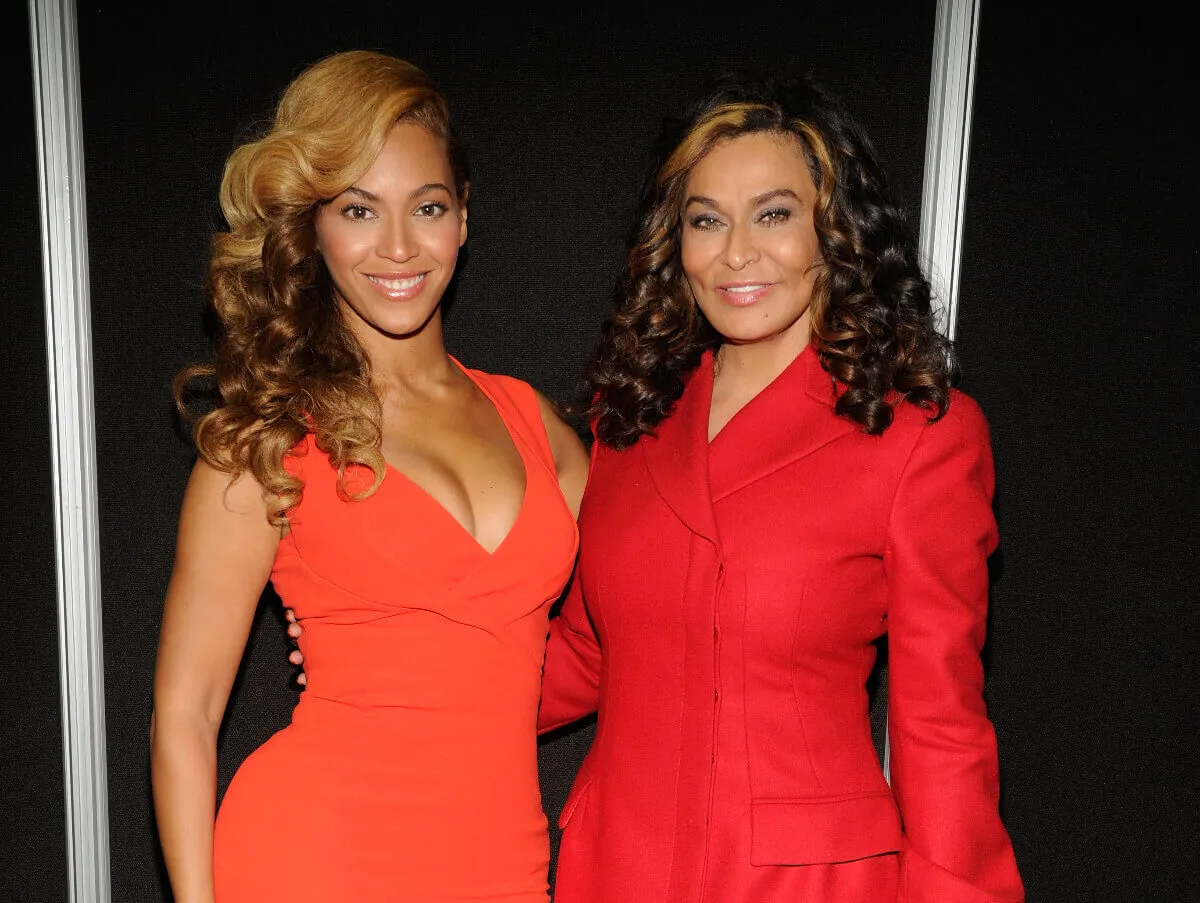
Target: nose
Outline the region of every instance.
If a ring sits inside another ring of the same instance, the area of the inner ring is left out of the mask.
[[[732,223],[728,231],[728,238],[725,253],[726,262],[730,269],[739,271],[759,258],[759,251],[754,242],[754,237],[748,224]]]
[[[385,223],[380,232],[377,252],[379,256],[396,262],[405,262],[418,254],[418,247],[411,226],[405,217],[396,217]]]

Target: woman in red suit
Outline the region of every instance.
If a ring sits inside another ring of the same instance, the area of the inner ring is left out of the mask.
[[[1000,817],[996,742],[982,696],[988,557],[998,542],[992,511],[993,469],[986,422],[973,400],[950,388],[957,372],[951,346],[935,329],[928,282],[867,137],[837,101],[809,81],[725,79],[665,136],[659,163],[646,186],[618,299],[590,373],[596,441],[580,519],[581,553],[573,586],[549,639],[539,724],[546,731],[598,710],[597,735],[564,808],[556,887],[557,903],[1020,903],[1024,891]],[[872,748],[865,684],[883,633],[889,634],[890,787]]]

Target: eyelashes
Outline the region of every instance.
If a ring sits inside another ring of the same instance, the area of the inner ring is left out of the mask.
[[[774,207],[761,211],[755,218],[755,223],[770,227],[785,224],[794,213],[787,207]],[[705,212],[689,217],[687,221],[690,227],[699,231],[716,231],[724,222],[714,214]]]
[[[363,221],[377,218],[377,214],[369,206],[359,203],[352,203],[344,206],[340,212],[343,217],[352,221]],[[439,218],[449,211],[449,205],[439,201],[424,201],[414,211],[414,215],[422,218],[435,219]]]

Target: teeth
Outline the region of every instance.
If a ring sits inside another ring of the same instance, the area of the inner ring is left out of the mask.
[[[760,290],[766,287],[765,284],[752,284],[754,285],[736,286],[731,286],[726,288],[725,291],[736,293],[749,293]]]
[[[390,290],[405,290],[416,286],[425,278],[425,274],[419,274],[419,275],[403,279],[387,279],[380,277],[372,276],[368,276],[372,281]]]

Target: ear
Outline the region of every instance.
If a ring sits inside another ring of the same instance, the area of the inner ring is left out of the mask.
[[[459,203],[460,223],[459,247],[463,246],[467,239],[468,232],[469,186],[465,186],[463,190]]]
[[[324,203],[318,203],[315,208],[308,228],[311,230],[311,237],[313,250],[319,256],[324,257],[324,250],[322,244],[322,231],[319,225],[319,221],[325,205]]]

